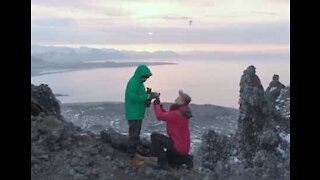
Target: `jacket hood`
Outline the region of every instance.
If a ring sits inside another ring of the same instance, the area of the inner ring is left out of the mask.
[[[188,106],[187,105],[173,104],[170,106],[170,110],[179,110],[185,118],[190,119],[192,116],[192,114]]]
[[[146,65],[142,64],[143,65],[139,65],[136,70],[134,74],[134,77],[138,79],[141,79],[142,76],[151,76],[152,74],[150,70]]]
[[[184,110],[180,109],[180,111],[185,118],[190,119],[192,116],[192,114],[190,110],[188,109]]]

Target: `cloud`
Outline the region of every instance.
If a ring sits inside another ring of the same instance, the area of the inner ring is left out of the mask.
[[[68,1],[62,0],[31,0],[31,3],[35,5],[47,6],[56,7],[80,7],[87,6],[91,4],[92,4],[92,2],[85,0],[66,0]]]
[[[265,0],[268,1],[276,3],[290,3],[290,0]]]
[[[60,0],[54,1],[56,0],[32,0],[32,14],[35,16],[32,18],[43,18],[43,16],[56,17],[67,17],[71,18],[78,19],[85,17],[92,17],[96,18],[105,16],[106,17],[127,17],[133,13],[129,10],[125,10],[119,6],[112,6],[112,4],[107,4],[106,1],[96,0],[92,1],[82,0],[70,0],[66,1]]]
[[[259,14],[272,15],[279,15],[277,13],[271,12],[257,11],[251,12],[254,14]]]
[[[191,17],[183,16],[162,16],[164,17],[160,17],[166,20],[186,20],[193,19]]]
[[[74,28],[70,27],[65,30],[54,29],[49,27],[33,28],[32,35],[32,39],[35,41],[39,40],[46,41],[54,40],[58,42],[69,44],[80,43],[84,44],[88,43],[99,44],[143,44],[147,43],[160,44],[214,44],[218,43],[229,44],[288,44],[290,33],[289,22],[280,22],[278,23],[257,23],[237,24],[214,28],[193,28],[192,26],[184,28],[148,28],[125,26],[116,27],[114,26],[102,26],[96,29],[78,28]],[[149,31],[153,33],[153,36],[148,35]],[[48,33],[48,37],[46,40],[46,33]]]
[[[31,26],[50,27],[69,27],[75,24],[75,23],[73,19],[65,18],[55,18],[53,19],[40,19],[32,20],[32,22]]]
[[[191,5],[207,6],[212,6],[222,2],[228,1],[226,0],[196,0],[198,1],[192,0],[176,0],[174,1],[182,4],[186,4],[187,3]]]
[[[261,1],[249,0],[244,2],[238,1],[229,4],[229,0],[201,0],[197,1],[189,0],[171,0],[157,1],[156,4],[146,0],[139,0],[135,1],[127,0],[89,0],[32,0],[32,42],[54,42],[64,44],[141,44],[149,43],[160,44],[209,44],[222,43],[237,44],[241,43],[252,44],[261,44],[265,43],[272,44],[288,44],[290,31],[289,24],[289,15],[284,7],[288,7],[288,5],[275,5],[269,2],[289,2],[289,0],[265,0]],[[193,20],[192,26],[189,25],[189,19]],[[214,7],[206,8],[213,5]]]
[[[236,18],[240,16],[232,15],[223,15],[225,16],[221,16],[221,18]]]

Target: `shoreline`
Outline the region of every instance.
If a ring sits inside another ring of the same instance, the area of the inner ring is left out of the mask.
[[[115,68],[134,67],[143,64],[150,66],[163,65],[175,65],[178,63],[162,62],[114,62],[108,61],[110,62],[96,63],[87,63],[67,64],[63,65],[62,63],[60,67],[51,67],[46,69],[44,68],[38,68],[32,69],[31,67],[31,77],[33,77],[51,74],[61,73],[78,71],[85,70],[99,69],[106,68]]]
[[[75,102],[65,103],[61,103],[61,105],[65,107],[76,106],[94,106],[109,105],[113,105],[118,104],[116,105],[123,104],[124,104],[124,102],[116,101],[96,101],[98,102],[93,101],[95,102]],[[212,104],[200,104],[192,103],[188,106],[206,107],[210,107],[210,106],[214,108],[222,108],[227,109],[239,111],[238,110],[237,108],[224,106]],[[160,102],[166,106],[173,104],[172,102]]]

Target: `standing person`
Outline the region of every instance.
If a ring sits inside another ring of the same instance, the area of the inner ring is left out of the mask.
[[[136,69],[134,75],[130,79],[127,84],[125,94],[125,116],[128,122],[129,128],[129,137],[128,152],[130,153],[130,157],[133,158],[135,153],[136,153],[136,149],[140,141],[140,135],[142,123],[143,117],[144,119],[145,109],[148,101],[149,101],[157,96],[156,92],[147,92],[143,83],[149,78],[152,74],[149,68],[145,65],[139,65]]]
[[[152,145],[152,154],[158,157],[158,168],[163,169],[168,169],[169,165],[174,164],[180,164],[184,163],[187,165],[188,169],[192,168],[193,164],[188,154],[190,149],[190,137],[189,120],[192,116],[191,111],[188,106],[191,101],[191,97],[187,94],[180,90],[179,95],[175,100],[175,104],[171,105],[168,112],[163,109],[158,97],[154,102],[154,111],[156,116],[158,120],[167,122],[166,123],[167,136],[157,133],[152,133],[151,137]],[[167,148],[166,152],[165,153],[164,148]]]
[[[268,89],[267,87],[266,92],[270,97],[273,103],[275,101],[280,94],[281,90],[285,88],[285,85],[280,82],[279,79],[279,75],[275,74],[274,74],[272,78],[272,80],[269,84]]]

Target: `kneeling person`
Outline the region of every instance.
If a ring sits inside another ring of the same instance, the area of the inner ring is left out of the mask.
[[[180,90],[179,95],[176,99],[174,104],[171,105],[169,111],[164,110],[160,102],[160,99],[158,98],[153,102],[154,106],[154,111],[156,116],[158,120],[167,122],[166,127],[168,137],[162,134],[156,133],[151,134],[152,148],[153,155],[158,156],[158,166],[163,169],[168,169],[169,165],[187,164],[188,169],[191,169],[193,165],[192,160],[188,154],[190,150],[190,139],[189,120],[192,116],[191,112],[188,106],[191,101],[191,99],[189,95]],[[164,147],[168,150],[165,152]]]

